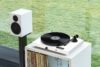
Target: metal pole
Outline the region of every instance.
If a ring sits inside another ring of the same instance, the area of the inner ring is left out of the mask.
[[[19,67],[25,67],[25,47],[27,44],[27,36],[23,36],[25,37],[19,37],[19,57],[20,61],[19,59],[20,65]]]

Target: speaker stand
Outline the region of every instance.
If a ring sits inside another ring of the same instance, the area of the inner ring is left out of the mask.
[[[25,47],[27,44],[27,36],[23,36],[25,37],[19,37],[19,55],[20,63],[20,67],[25,67]]]

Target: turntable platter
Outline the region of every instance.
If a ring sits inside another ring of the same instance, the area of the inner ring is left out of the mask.
[[[70,36],[64,33],[58,32],[50,32],[52,33],[47,33],[41,36],[41,41],[45,44],[51,46],[60,46],[64,45],[65,46],[68,42],[69,44],[70,38]]]

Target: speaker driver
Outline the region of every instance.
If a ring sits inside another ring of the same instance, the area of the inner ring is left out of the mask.
[[[70,36],[66,34],[59,32],[50,32],[52,33],[47,33],[41,36],[41,41],[45,44],[51,46],[60,46],[64,45],[65,46],[68,42],[69,44],[70,38]]]
[[[14,23],[11,24],[11,29],[13,33],[18,35],[19,33],[20,35],[21,29],[19,24],[14,22]]]

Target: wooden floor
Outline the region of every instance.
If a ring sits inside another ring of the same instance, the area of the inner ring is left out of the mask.
[[[19,54],[17,50],[6,47],[2,46],[0,46],[0,67],[19,67]]]

